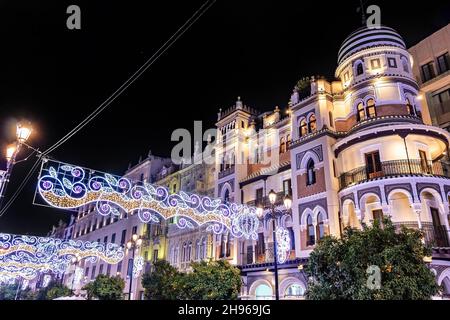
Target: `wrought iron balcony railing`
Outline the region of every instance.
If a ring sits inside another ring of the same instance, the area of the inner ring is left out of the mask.
[[[422,222],[422,228],[421,230],[423,234],[425,245],[431,247],[450,247],[448,236],[448,232],[445,226],[436,226],[431,222]],[[403,226],[409,228],[418,230],[419,226],[417,221],[404,221],[406,222],[394,223],[394,225],[398,231]]]
[[[448,169],[446,163],[439,161],[435,162],[429,161],[425,161],[418,159],[410,159],[408,160],[398,160],[381,162],[378,168],[370,170],[367,166],[360,167],[343,174],[339,177],[340,187],[341,190],[350,186],[378,178],[387,177],[407,175],[422,175],[441,176],[448,177]]]

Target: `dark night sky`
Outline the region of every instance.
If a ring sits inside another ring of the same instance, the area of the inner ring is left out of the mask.
[[[51,155],[56,159],[118,174],[126,169],[130,161],[134,163],[150,149],[155,155],[170,155],[170,135],[175,128],[193,128],[193,120],[205,120],[205,127],[214,125],[219,107],[228,108],[240,95],[247,105],[263,110],[271,110],[277,105],[285,108],[293,87],[299,78],[316,74],[333,77],[340,44],[349,33],[360,26],[360,15],[355,12],[359,0],[326,2],[304,1],[255,1],[219,0],[145,75],[108,108],[101,116]],[[31,120],[36,130],[30,143],[43,150],[53,144],[93,110],[147,59],[204,1],[123,1],[113,5],[110,1],[15,1],[0,1],[0,147],[13,140],[15,119]],[[368,1],[369,4],[379,4],[382,10],[382,23],[398,30],[410,46],[450,22],[450,2],[429,0],[420,4],[420,9],[411,1]],[[36,181],[35,176],[0,221],[0,232],[43,235],[61,218],[67,218],[70,213],[31,205]],[[72,32],[66,28],[66,7],[71,4],[80,5],[82,12],[82,30]],[[12,194],[33,163],[29,161],[15,166],[7,197]]]

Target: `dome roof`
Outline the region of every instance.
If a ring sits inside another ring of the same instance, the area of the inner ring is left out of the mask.
[[[384,46],[382,45],[394,46],[406,49],[406,45],[402,37],[393,29],[382,25],[379,29],[371,29],[367,27],[363,27],[358,29],[352,33],[346,38],[342,44],[338,54],[338,65],[351,55],[361,50],[375,46]]]

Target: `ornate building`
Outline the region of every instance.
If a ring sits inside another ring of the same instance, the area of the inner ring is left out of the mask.
[[[181,270],[189,272],[190,262],[211,259],[225,259],[241,269],[243,283],[241,299],[272,299],[275,294],[274,277],[273,231],[269,213],[274,209],[277,213],[276,223],[288,231],[290,240],[285,259],[279,266],[279,294],[282,299],[302,299],[308,283],[302,268],[318,241],[326,235],[340,236],[345,227],[361,228],[385,217],[390,217],[395,225],[419,229],[425,233],[424,242],[436,248],[431,267],[446,293],[450,294],[450,264],[448,260],[449,234],[449,206],[450,184],[447,158],[450,136],[447,131],[431,125],[431,118],[413,73],[413,60],[401,36],[392,28],[382,27],[378,29],[360,28],[345,39],[338,54],[338,64],[333,82],[317,77],[299,82],[292,95],[289,106],[283,110],[277,107],[273,112],[262,113],[245,105],[240,99],[229,109],[218,113],[215,165],[197,164],[176,168],[164,160],[139,165],[127,173],[127,177],[137,180],[147,179],[139,168],[155,168],[143,171],[152,173],[149,182],[165,186],[173,193],[182,191],[215,196],[228,202],[241,203],[263,208],[257,240],[234,239],[231,234],[214,235],[203,229],[180,229],[173,220],[154,225],[144,225],[132,216],[115,221],[95,223],[96,216],[89,211],[81,211],[74,228],[75,237],[95,241],[114,233],[123,240],[135,233],[146,236],[139,253],[149,265],[157,258],[165,259]],[[85,264],[83,273],[91,280],[99,272],[111,273],[110,268]],[[267,196],[272,189],[278,196],[272,208]],[[292,208],[285,208],[283,198],[289,194],[292,198]],[[117,270],[125,279],[130,272],[118,265]],[[142,294],[139,284],[135,284],[135,298]]]

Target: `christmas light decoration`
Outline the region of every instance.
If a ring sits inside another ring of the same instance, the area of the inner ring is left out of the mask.
[[[282,264],[286,262],[288,260],[291,247],[291,241],[289,232],[287,229],[280,227],[279,226],[276,230],[277,250],[277,258],[278,262]]]
[[[0,233],[0,274],[6,276],[13,278],[23,278],[28,280],[32,280],[41,272],[49,272],[60,275],[65,272],[70,265],[73,257],[79,257],[94,263],[99,259],[110,264],[116,264],[124,258],[124,251],[122,247],[116,244],[109,243],[87,242],[31,236],[26,236],[6,234]]]
[[[140,274],[143,269],[144,265],[144,261],[143,257],[140,256],[134,259],[133,267],[133,271],[132,273],[134,278],[138,278]]]
[[[44,276],[43,283],[42,285],[45,289],[48,286],[51,280],[51,275],[47,275],[49,274],[45,275]]]
[[[164,187],[154,186],[144,182],[133,182],[126,178],[87,169],[51,160],[46,160],[42,167],[38,184],[38,192],[47,205],[61,209],[72,210],[91,204],[95,204],[96,210],[101,216],[120,216],[121,210],[131,214],[137,213],[142,223],[157,222],[176,217],[178,227],[185,228],[207,225],[207,230],[219,234],[229,230],[235,238],[257,239],[257,231],[260,224],[256,214],[256,208],[226,203],[219,199],[213,199],[183,192],[172,194]]]

